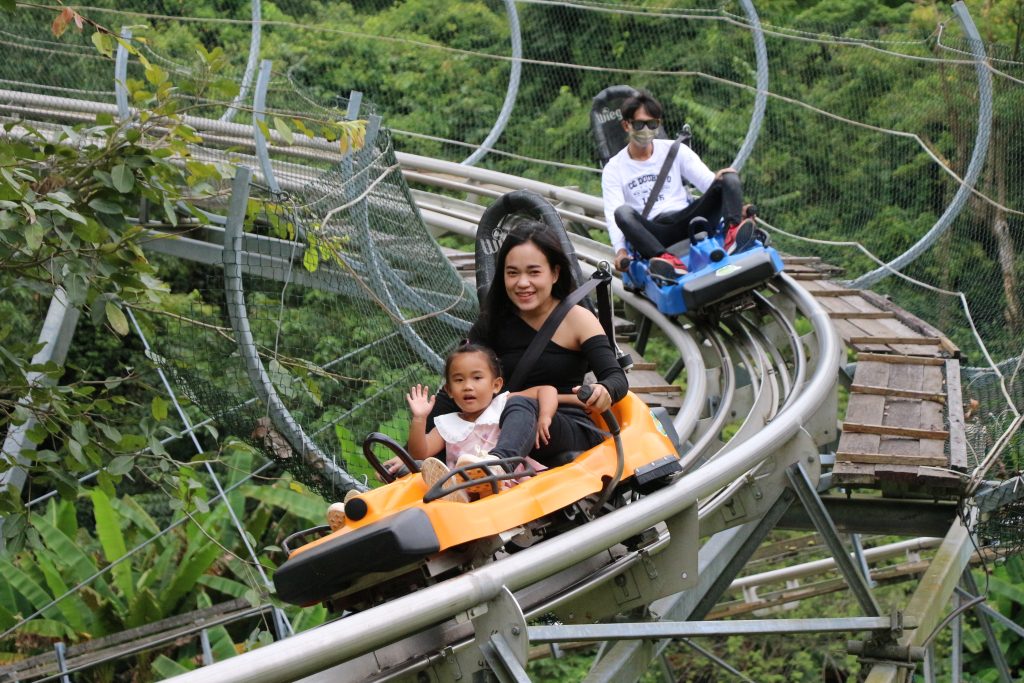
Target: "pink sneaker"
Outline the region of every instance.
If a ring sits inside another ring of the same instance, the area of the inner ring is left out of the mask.
[[[443,480],[449,475],[451,471],[445,463],[436,458],[430,457],[422,461],[420,465],[420,474],[428,489],[432,487],[437,483]],[[469,503],[469,496],[466,489],[454,491],[439,499],[453,502]],[[445,489],[450,488],[456,484],[455,479],[450,479]]]
[[[336,531],[345,525],[345,504],[354,497],[361,493],[354,489],[350,489],[344,497],[343,502],[335,502],[330,505],[327,511],[326,516],[328,524],[332,532]]]
[[[461,455],[456,463],[456,468],[472,465],[482,465],[493,461],[498,462],[502,461],[499,457],[489,453]],[[466,471],[466,476],[472,479],[480,479],[491,474],[499,476],[507,472],[501,465],[484,467],[475,467]],[[491,481],[471,486],[466,489],[468,492],[477,494],[481,498],[490,495],[495,492]],[[510,480],[501,480],[497,482],[498,493],[512,486]]]

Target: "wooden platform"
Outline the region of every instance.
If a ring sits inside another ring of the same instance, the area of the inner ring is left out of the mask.
[[[888,353],[910,356],[959,357],[959,350],[943,333],[924,321],[899,308],[883,297],[871,291],[848,289],[826,279],[804,279],[800,284],[811,293],[828,312],[836,328],[850,349],[861,352]]]
[[[890,495],[924,495],[943,498],[956,497],[962,492],[967,465],[960,384],[959,349],[940,331],[873,292],[850,289],[827,279],[830,273],[816,269],[813,264],[803,264],[802,284],[826,310],[847,347],[856,353],[856,367],[832,476],[833,485],[878,488]]]
[[[634,363],[633,369],[627,374],[630,390],[651,407],[663,407],[671,414],[677,413],[682,404],[683,396],[683,389],[680,385],[669,383],[655,368],[655,364],[647,362],[643,357],[636,353],[635,349],[627,342],[619,341],[619,346],[621,350],[628,353],[632,356]],[[622,329],[620,325],[616,322],[616,330]]]

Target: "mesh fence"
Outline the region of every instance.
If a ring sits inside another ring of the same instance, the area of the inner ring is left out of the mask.
[[[318,175],[287,180],[291,190],[273,193],[264,187],[252,188],[239,282],[226,281],[222,267],[199,267],[189,280],[193,288],[176,317],[151,316],[150,323],[159,329],[156,360],[172,372],[191,400],[229,431],[262,448],[324,497],[339,499],[338,482],[327,476],[317,458],[322,458],[362,479],[372,474],[360,451],[364,436],[378,430],[404,443],[409,420],[403,397],[409,386],[421,381],[436,387],[443,356],[465,333],[476,314],[475,297],[426,232],[409,199],[387,131],[381,131],[373,145]],[[295,439],[280,420],[269,418],[266,400],[253,400],[254,384],[245,356],[259,360],[273,392],[311,444],[313,458],[306,457],[303,439]],[[245,319],[253,341],[245,344],[231,315]],[[243,290],[244,311],[231,303],[224,288]]]
[[[391,129],[393,144],[401,150],[460,162],[501,129],[482,166],[599,193],[599,177],[588,121],[590,99],[608,85],[623,83],[652,90],[667,106],[666,127],[672,134],[688,122],[694,130],[696,149],[713,169],[730,164],[746,138],[757,99],[757,70],[768,69],[764,122],[742,172],[748,199],[755,201],[779,248],[793,253],[819,255],[855,281],[924,240],[920,256],[871,287],[946,332],[965,353],[964,396],[984,434],[998,434],[1023,403],[1018,360],[1022,351],[1022,210],[1024,142],[1017,132],[1024,114],[1024,75],[1018,47],[986,43],[982,75],[973,54],[976,50],[947,6],[920,9],[907,16],[886,7],[836,9],[825,23],[791,24],[771,2],[757,5],[767,61],[759,65],[752,20],[740,3],[661,4],[517,1],[324,4],[282,0],[263,10],[261,56],[274,58],[275,72],[268,96],[269,107],[282,113],[333,117],[349,91],[363,91]],[[196,74],[193,43],[223,48],[224,78],[238,83],[246,65],[250,11],[248,3],[229,3],[213,18],[187,3],[165,0],[89,9],[90,16],[111,27],[148,25],[150,60]],[[54,59],[46,70],[9,57],[2,72],[6,87],[49,93],[64,89],[69,96],[112,79],[83,69],[111,69],[102,59]],[[24,11],[18,20],[37,23],[6,29],[4,49],[84,52],[85,38],[46,41],[46,15]],[[284,157],[297,187],[338,172],[328,163]],[[208,116],[226,109],[229,96],[214,104],[207,77],[188,93]],[[1020,434],[1013,437],[1001,460],[1000,471],[1015,472],[1024,450]],[[521,29],[522,59],[515,66],[509,4]],[[519,79],[507,125],[497,127],[514,73]],[[975,160],[979,131],[988,137],[986,153]],[[991,105],[982,97],[981,78],[991,79]],[[949,224],[944,233],[925,238],[936,223]],[[971,175],[976,180],[968,192],[962,182]],[[977,453],[985,448],[985,435],[974,444]]]

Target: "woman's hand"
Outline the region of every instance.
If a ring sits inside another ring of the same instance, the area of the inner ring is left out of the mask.
[[[539,449],[544,445],[548,444],[550,440],[550,432],[549,430],[552,420],[551,416],[539,416],[537,424],[537,429],[535,443],[535,448]]]
[[[424,418],[428,417],[435,404],[436,399],[436,395],[430,397],[429,390],[429,386],[417,384],[410,389],[406,396],[406,400],[413,418]]]
[[[590,411],[595,412],[602,413],[610,408],[612,404],[612,399],[605,386],[599,383],[588,384],[592,391],[591,396],[584,402],[584,406]],[[580,386],[572,388],[574,393],[578,393]]]

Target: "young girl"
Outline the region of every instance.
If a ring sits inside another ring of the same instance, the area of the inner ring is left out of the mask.
[[[445,368],[445,390],[460,410],[435,417],[435,428],[428,433],[425,425],[435,403],[436,396],[430,396],[428,387],[420,385],[412,387],[406,397],[412,416],[409,435],[409,452],[415,458],[422,461],[421,474],[429,487],[444,478],[452,468],[513,456],[526,456],[531,450],[547,443],[550,438],[549,428],[560,400],[554,386],[537,386],[515,393],[501,392],[503,382],[499,360],[490,348],[475,344],[465,344],[447,356]],[[524,436],[512,443],[509,452],[494,453],[500,431],[500,417],[510,399],[536,401],[536,422]],[[445,495],[446,500],[469,502],[468,492],[485,495],[492,490],[489,483]],[[444,447],[446,462],[430,457]],[[483,468],[467,472],[467,476],[484,477]],[[503,470],[492,468],[496,473]]]
[[[445,365],[445,389],[460,411],[435,416],[435,427],[428,433],[426,429],[427,419],[435,404],[436,395],[430,396],[429,387],[418,384],[412,387],[406,397],[412,416],[409,433],[409,452],[416,460],[422,460],[421,474],[428,487],[445,478],[452,468],[515,456],[525,457],[534,449],[547,444],[550,439],[550,426],[560,400],[554,386],[536,386],[520,392],[502,392],[501,366],[493,350],[483,345],[468,343],[459,347],[447,357]],[[518,407],[511,433],[507,433],[501,448],[497,448],[501,413],[509,403]],[[458,502],[469,502],[469,492],[485,496],[493,490],[488,482],[450,493],[443,499]],[[344,502],[335,502],[328,508],[327,517],[331,530],[335,531],[344,524]],[[398,458],[392,458],[383,464],[394,475],[404,467]],[[468,471],[467,476],[477,479],[485,475],[481,468]],[[431,456],[444,448],[445,462]],[[530,464],[536,469],[542,469],[543,465],[531,460]],[[492,472],[499,475],[504,469],[493,466]],[[356,493],[350,491],[345,500]]]

